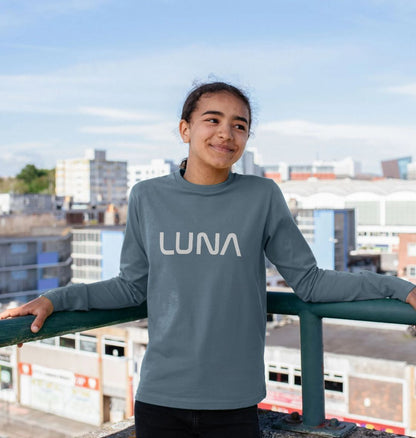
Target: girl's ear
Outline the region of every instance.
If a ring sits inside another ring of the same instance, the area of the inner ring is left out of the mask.
[[[189,143],[190,139],[190,129],[189,124],[186,120],[182,119],[181,118],[179,125],[179,132],[183,142],[185,143]]]

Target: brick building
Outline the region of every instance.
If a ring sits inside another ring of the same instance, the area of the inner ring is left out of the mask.
[[[400,233],[399,236],[398,266],[398,276],[412,282],[416,284],[416,233]]]

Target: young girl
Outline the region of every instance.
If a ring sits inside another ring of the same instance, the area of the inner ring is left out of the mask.
[[[179,129],[183,141],[189,144],[189,155],[182,169],[170,175],[141,182],[131,192],[119,277],[88,285],[73,285],[49,291],[32,302],[3,313],[1,318],[30,314],[37,315],[31,327],[36,333],[53,311],[119,308],[136,305],[147,299],[149,344],[143,361],[135,408],[137,438],[209,437],[218,438],[260,438],[256,405],[265,397],[264,354],[266,311],[265,255],[274,263],[287,282],[301,299],[308,301],[344,301],[390,297],[416,305],[416,290],[412,284],[394,277],[382,276],[368,272],[354,274],[319,269],[309,247],[296,226],[277,185],[271,180],[231,173],[232,166],[242,155],[249,136],[252,118],[250,102],[241,90],[224,82],[203,84],[191,91],[184,104]]]

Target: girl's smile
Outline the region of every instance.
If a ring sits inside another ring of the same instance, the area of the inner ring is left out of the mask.
[[[249,111],[244,102],[228,92],[219,92],[214,94],[207,94],[201,97],[189,123],[185,120],[181,120],[179,128],[181,136],[184,142],[189,144],[189,155],[184,179],[197,184],[216,184],[226,180],[233,164],[240,158],[244,151],[249,134]]]

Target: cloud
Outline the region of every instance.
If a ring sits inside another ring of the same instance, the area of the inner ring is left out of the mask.
[[[195,45],[154,52],[148,52],[132,55],[118,52],[107,53],[108,59],[73,64],[55,70],[37,74],[0,75],[0,112],[15,112],[52,113],[73,111],[73,108],[115,108],[119,107],[145,108],[146,113],[159,104],[169,109],[176,108],[195,79],[206,80],[215,67],[215,78],[229,80],[246,89],[256,86],[257,91],[270,94],[270,78],[273,77],[272,88],[275,89],[284,84],[296,82],[293,71],[298,71],[305,65],[317,65],[328,62],[338,56],[339,50],[335,48],[325,49],[318,47],[271,47],[261,44],[239,47],[225,46],[221,48],[207,45]],[[62,57],[67,62],[71,62],[68,58]]]
[[[341,139],[350,140],[377,141],[384,141],[389,140],[404,143],[409,145],[413,143],[416,136],[416,128],[404,126],[372,125],[334,124],[321,124],[303,120],[285,120],[281,121],[277,121],[261,124],[258,129],[259,132],[274,132],[281,135],[295,137],[307,137],[319,140],[337,140]]]
[[[250,140],[250,145],[256,147],[265,159],[264,164],[268,165],[283,161],[292,164],[298,164],[309,163],[315,159],[336,160],[349,156],[362,163],[364,170],[379,173],[381,160],[396,158],[402,156],[412,156],[414,152],[414,139],[416,135],[416,128],[406,126],[386,125],[350,124],[330,124],[320,123],[304,120],[292,120],[279,120],[260,124],[253,139]]]
[[[385,90],[388,92],[400,94],[409,96],[414,97],[416,97],[416,81],[415,83],[411,83],[406,85],[389,87]]]
[[[79,109],[79,113],[93,116],[102,117],[108,119],[126,120],[137,121],[147,121],[156,119],[160,118],[160,116],[146,112],[141,112],[125,110],[118,109],[114,108],[96,107],[82,107]]]
[[[143,125],[122,125],[100,126],[85,126],[81,128],[81,132],[90,134],[103,135],[135,136],[140,136],[148,141],[157,142],[172,142],[175,138],[175,131],[177,127],[176,123],[167,122],[165,123]]]
[[[0,169],[0,176],[14,176],[27,164],[34,164],[38,167],[43,168],[47,168],[52,167],[45,161],[45,157],[42,152],[46,148],[53,150],[53,145],[43,142],[32,141],[32,142],[13,143],[1,144],[0,147],[1,152]]]
[[[95,9],[113,0],[109,0],[26,0],[10,1],[8,5],[2,5],[2,9],[0,19],[0,29],[8,29],[14,27],[23,26],[36,21],[54,18],[54,17],[71,13],[75,13]]]

